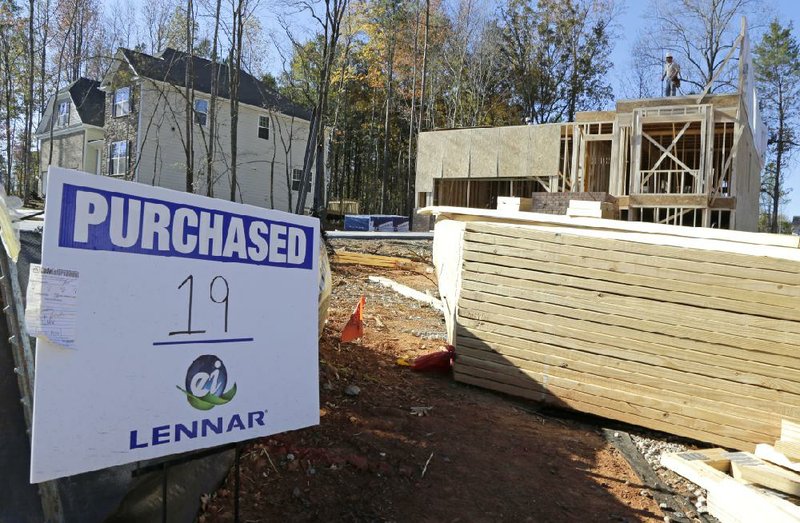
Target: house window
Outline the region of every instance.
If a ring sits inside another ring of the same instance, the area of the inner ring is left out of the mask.
[[[130,102],[130,92],[131,88],[129,86],[120,88],[114,91],[113,100],[113,116],[118,117],[128,115],[131,109]]]
[[[292,174],[292,191],[299,191],[300,186],[303,173],[303,169],[293,169]],[[311,180],[309,179],[306,184],[306,192],[311,192]]]
[[[202,126],[206,126],[208,110],[208,101],[200,99],[196,99],[194,103],[194,122]]]
[[[59,103],[58,110],[58,114],[56,124],[57,127],[63,127],[69,125],[69,121],[70,101],[63,101]]]
[[[120,176],[126,174],[128,163],[128,141],[116,141],[111,144],[109,156],[109,175],[114,176]]]
[[[258,138],[269,140],[269,116],[259,116],[258,133]]]

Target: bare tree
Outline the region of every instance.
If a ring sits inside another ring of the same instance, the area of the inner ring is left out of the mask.
[[[303,172],[300,185],[302,190],[311,179],[311,167],[316,163],[316,177],[314,187],[314,195],[313,212],[318,215],[323,212],[322,205],[324,201],[324,179],[322,175],[324,167],[324,117],[327,105],[329,85],[341,29],[342,22],[349,0],[324,0],[325,13],[320,15],[311,0],[301,0],[296,4],[300,9],[309,13],[319,25],[322,32],[323,42],[317,85],[316,102],[309,127],[309,134],[304,155]],[[300,190],[295,212],[299,214],[303,213],[306,201],[306,191]]]
[[[645,51],[647,61],[663,63],[664,53],[671,51],[681,65],[681,82],[699,93],[711,82],[735,41],[739,30],[739,18],[753,11],[761,2],[757,0],[680,0],[679,5],[669,0],[651,0],[651,24],[646,32],[648,45]],[[718,76],[709,92],[736,90],[737,72],[734,62],[730,62],[728,67]]]

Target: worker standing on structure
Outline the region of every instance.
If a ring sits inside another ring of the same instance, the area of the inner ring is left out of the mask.
[[[662,81],[666,80],[664,95],[667,97],[676,95],[677,90],[680,86],[680,67],[678,63],[674,61],[671,53],[667,52],[665,56],[666,62],[664,66],[664,71],[662,75]]]

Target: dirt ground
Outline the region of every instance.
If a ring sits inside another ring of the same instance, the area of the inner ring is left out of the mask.
[[[334,266],[333,291],[328,322],[320,343],[320,425],[263,439],[245,446],[241,459],[240,521],[353,521],[473,522],[518,521],[544,522],[623,521],[664,521],[657,503],[643,492],[643,487],[625,459],[604,439],[599,425],[538,411],[539,406],[454,382],[450,376],[416,373],[397,364],[398,357],[412,358],[443,346],[444,323],[440,313],[367,280],[368,275],[383,275],[420,290],[436,292],[432,274],[382,270],[366,267]],[[233,472],[217,492],[204,498],[199,521],[205,523],[233,521]],[[339,335],[361,294],[366,295],[365,336],[355,343],[339,343]],[[371,252],[426,258],[425,249],[411,245]],[[356,396],[345,393],[347,387],[355,385],[360,390]]]

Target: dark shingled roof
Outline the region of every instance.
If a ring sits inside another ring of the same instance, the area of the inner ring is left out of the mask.
[[[144,77],[178,86],[185,86],[186,67],[189,57],[192,61],[194,77],[193,86],[195,90],[210,94],[212,73],[211,61],[169,48],[165,49],[158,57],[123,48],[121,50],[138,75]],[[308,109],[298,106],[242,70],[240,79],[239,94],[239,101],[254,106],[275,110],[287,115],[310,121],[311,113]],[[230,99],[228,65],[217,63],[218,83],[218,96]]]
[[[68,89],[73,102],[80,117],[83,123],[100,127],[104,125],[105,94],[98,89],[100,82],[82,77],[71,84]]]

